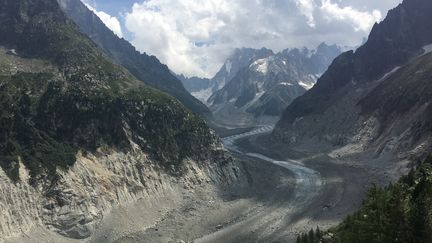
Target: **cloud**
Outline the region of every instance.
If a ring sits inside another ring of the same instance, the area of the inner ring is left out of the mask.
[[[189,76],[195,75],[209,77],[215,74],[229,54],[237,47],[248,47],[257,48],[266,47],[277,51],[290,47],[297,47],[304,46],[313,47],[324,41],[337,44],[353,46],[359,44],[368,33],[375,22],[381,20],[384,12],[388,10],[387,5],[394,6],[402,0],[386,0],[386,7],[378,6],[375,0],[274,0],[146,0],[134,4],[130,11],[125,14],[125,25],[128,31],[132,33],[131,41],[140,51],[149,53],[156,56],[174,71]],[[373,4],[376,8],[366,7]]]
[[[322,12],[326,15],[326,18],[330,21],[347,21],[351,23],[356,31],[368,32],[373,24],[381,20],[382,18],[382,13],[378,10],[375,9],[371,12],[365,12],[359,11],[351,7],[340,7],[337,3],[333,3],[329,0],[322,0],[321,8]]]
[[[110,15],[102,11],[98,11],[88,3],[84,1],[83,2],[84,4],[101,19],[102,22],[118,36],[121,38],[123,37],[123,34],[120,22],[117,18]]]
[[[313,13],[314,14],[315,7],[316,7],[313,0],[298,0],[296,3],[297,6],[302,14],[307,17],[308,21],[307,22],[310,27],[315,27],[314,17]]]

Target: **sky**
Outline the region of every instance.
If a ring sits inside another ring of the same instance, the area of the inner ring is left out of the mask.
[[[257,48],[266,47],[277,52],[287,48],[304,47],[314,48],[322,42],[344,46],[358,46],[368,35],[374,24],[381,21],[386,15],[388,10],[397,6],[403,0],[82,0],[91,10],[95,12],[108,27],[119,36],[128,40],[141,52],[156,56],[161,62],[167,64],[172,71],[188,76],[211,77],[217,72],[235,48],[246,47]]]

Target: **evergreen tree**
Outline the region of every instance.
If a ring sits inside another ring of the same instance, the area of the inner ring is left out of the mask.
[[[312,228],[309,232],[308,237],[308,242],[310,243],[314,243],[315,241],[315,234],[313,229]]]
[[[308,240],[307,234],[303,234],[302,237],[302,243],[309,243]]]
[[[319,226],[317,226],[315,233],[316,239],[319,240],[320,240],[322,236],[321,233]]]
[[[428,157],[423,163],[419,164],[416,169],[412,169],[408,175],[404,177],[396,184],[391,184],[386,188],[383,189],[376,186],[372,186],[369,191],[359,210],[346,218],[338,227],[330,230],[334,235],[334,239],[330,242],[339,243],[426,243],[432,242],[432,157]],[[300,242],[319,242],[323,234],[317,226],[316,231],[312,229],[307,234],[303,234]]]

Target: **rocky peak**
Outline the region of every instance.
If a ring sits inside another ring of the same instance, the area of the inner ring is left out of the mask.
[[[264,48],[259,49],[245,48],[237,48],[231,56],[227,59],[222,67],[212,80],[213,88],[213,92],[214,92],[220,89],[234,77],[240,69],[246,67],[255,60],[261,59],[270,56],[274,54],[271,50]]]
[[[430,13],[432,10],[432,2],[427,0],[406,0],[396,8],[390,11],[386,19],[380,23],[375,25],[372,30],[367,42],[355,52],[351,51],[344,53],[335,60],[328,70],[318,81],[314,89],[303,97],[292,104],[285,113],[286,118],[292,121],[299,117],[322,110],[330,103],[335,102],[327,96],[336,94],[341,89],[347,85],[353,83],[373,81],[378,79],[396,67],[404,64],[413,57],[417,56],[423,52],[423,46],[432,43],[432,33],[427,30],[432,20]]]
[[[317,78],[328,66],[334,57],[340,54],[340,49],[336,46],[329,46],[321,44],[318,51],[302,48],[286,49],[279,53],[275,54],[266,53],[265,58],[250,59],[250,64],[239,70],[237,74],[221,89],[212,95],[208,100],[211,108],[218,117],[233,117],[230,115],[225,115],[232,113],[234,109],[237,114],[242,114],[246,117],[251,115],[255,117],[250,120],[264,116],[278,117],[288,105],[297,97],[301,95],[315,84]],[[241,117],[237,119],[245,119]]]
[[[432,2],[427,0],[406,0],[397,7],[389,11],[388,16],[380,23],[374,25],[366,43],[356,51],[355,59],[356,65],[355,79],[362,80],[368,80],[377,78],[397,66],[403,65],[410,59],[423,51],[422,47],[432,43],[432,34],[429,30],[432,19],[431,10],[432,12]]]

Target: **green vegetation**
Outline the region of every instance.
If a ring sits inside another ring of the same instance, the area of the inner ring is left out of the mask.
[[[158,162],[160,167],[174,174],[180,173],[184,160],[188,158],[201,159],[208,158],[213,143],[216,139],[203,121],[188,111],[176,100],[158,91],[140,84],[137,80],[122,67],[113,63],[90,39],[78,31],[77,27],[66,18],[55,1],[49,0],[5,0],[0,3],[0,10],[6,14],[0,16],[0,33],[8,33],[8,35],[0,35],[0,46],[17,49],[19,56],[3,58],[1,62],[3,70],[0,74],[0,165],[14,181],[19,180],[19,159],[30,171],[31,179],[34,183],[40,178],[55,179],[57,169],[67,169],[75,163],[75,156],[78,150],[93,152],[100,147],[120,151],[130,151],[133,142]],[[30,60],[49,63],[50,69],[30,68],[27,64]],[[17,70],[7,70],[16,65]]]
[[[310,233],[304,233],[298,236],[296,242],[297,243],[311,243],[320,242],[321,239],[323,235],[318,226],[316,229],[316,230],[311,229],[309,232]]]
[[[411,243],[415,243],[432,242],[432,157],[428,157],[424,162],[420,163],[416,169],[411,170],[408,175],[400,179],[400,181],[383,189],[373,186],[369,191],[359,210],[345,219],[340,225],[330,230],[326,233],[327,237],[315,238],[311,241],[309,237],[307,242],[326,242],[349,243],[355,242],[380,243],[392,243],[396,242]],[[302,235],[299,240],[304,240],[305,235]]]
[[[20,157],[34,179],[45,171],[51,176],[55,175],[56,168],[65,169],[74,164],[77,150],[94,151],[100,147],[107,146],[122,150],[131,148],[130,139],[160,162],[162,167],[176,171],[180,169],[184,159],[204,154],[215,139],[203,121],[188,111],[175,100],[153,89],[142,87],[122,93],[111,89],[89,90],[82,89],[82,85],[71,85],[65,86],[64,82],[53,79],[54,75],[43,73],[19,73],[10,77],[2,77],[0,91],[0,165],[13,180],[18,180],[18,157]]]

